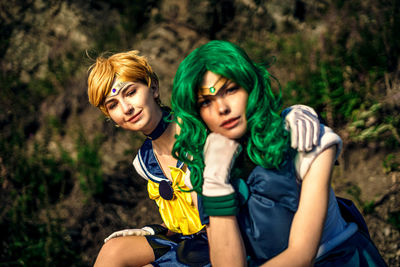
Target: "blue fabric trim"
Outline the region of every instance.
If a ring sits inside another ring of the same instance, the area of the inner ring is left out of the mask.
[[[348,239],[355,233],[356,233],[358,229],[357,224],[353,223],[349,223],[344,231],[330,240],[320,245],[317,253],[316,258],[318,258],[322,256],[341,244]]]
[[[159,183],[164,180],[169,181],[169,180],[164,174],[154,154],[153,148],[152,146],[152,142],[150,139],[146,139],[141,147],[138,151],[138,160],[142,169],[147,177],[152,181],[156,183]],[[177,165],[176,167],[180,169],[183,167],[184,163],[178,160]]]
[[[284,119],[285,119],[287,115],[292,109],[292,107],[287,107],[289,108],[285,108],[281,113],[281,118]]]

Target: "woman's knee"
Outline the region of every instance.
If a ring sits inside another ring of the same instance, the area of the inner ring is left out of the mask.
[[[141,237],[118,237],[120,238],[115,238],[108,241],[103,245],[96,260],[95,267],[108,266],[142,266],[154,261],[154,254],[152,249],[145,238]]]

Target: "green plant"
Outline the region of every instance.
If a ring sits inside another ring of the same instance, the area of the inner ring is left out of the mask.
[[[2,155],[7,154],[7,158],[2,157],[7,165],[8,174],[6,178],[8,182],[9,193],[4,200],[0,220],[0,227],[8,231],[2,231],[0,246],[1,266],[82,266],[78,251],[74,247],[67,231],[63,226],[56,209],[52,208],[54,204],[58,202],[72,189],[72,175],[73,167],[68,157],[59,159],[49,152],[46,140],[35,142],[32,153],[27,152],[26,143],[20,143],[18,132],[14,132],[13,138],[9,139],[10,143],[2,143]]]
[[[400,211],[396,211],[394,212],[390,212],[389,215],[388,222],[394,226],[397,230],[400,230]]]
[[[352,184],[346,191],[348,194],[352,196],[358,205],[362,206],[361,193],[361,188],[358,186],[354,184]]]
[[[99,149],[101,144],[104,139],[103,136],[99,135],[94,138],[91,143],[84,134],[80,132],[78,137],[76,146],[77,152],[76,167],[78,174],[82,191],[86,193],[89,197],[94,196],[101,194],[103,191],[103,178],[101,166],[101,158],[99,154]]]
[[[364,214],[372,214],[375,210],[375,201],[371,200],[372,201],[367,201],[363,203],[362,208]]]
[[[383,169],[385,173],[389,173],[395,171],[399,171],[400,169],[400,163],[399,159],[396,158],[394,154],[389,154],[384,158],[383,163]]]

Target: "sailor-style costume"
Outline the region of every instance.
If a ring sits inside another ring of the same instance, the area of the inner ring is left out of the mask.
[[[245,182],[231,181],[242,202],[237,218],[249,259],[249,266],[258,266],[275,256],[287,248],[291,224],[298,207],[302,180],[313,162],[322,151],[333,145],[337,146],[336,158],[340,155],[342,143],[340,137],[328,127],[321,125],[319,145],[310,152],[299,152],[294,159],[288,159],[280,169],[266,169],[259,166],[255,167]],[[359,230],[357,224],[353,222],[346,222],[342,216],[334,193],[331,187],[329,194],[328,208],[322,236],[316,257],[315,266],[386,266],[375,246],[365,233]],[[203,224],[208,223],[208,216],[204,215]]]
[[[328,127],[321,125],[320,136],[320,144],[310,152],[300,153],[292,160],[288,160],[281,169],[265,169],[259,166],[254,169],[246,180],[238,183],[232,182],[243,200],[237,219],[244,239],[250,266],[257,266],[283,251],[287,247],[291,223],[298,206],[301,182],[316,157],[323,151],[332,145],[337,145],[337,157],[340,153],[341,147],[341,139]],[[147,139],[143,144],[133,162],[135,169],[148,183],[149,196],[156,201],[162,218],[166,226],[171,230],[178,233],[172,236],[160,235],[145,236],[154,251],[156,259],[152,264],[156,266],[210,266],[209,260],[207,236],[203,228],[208,222],[208,216],[202,213],[202,200],[198,199],[200,216],[189,193],[181,190],[188,190],[184,183],[185,178],[189,178],[190,172],[183,163],[178,161],[176,167],[171,167],[172,182],[165,176],[153,152],[151,140]],[[327,215],[317,256],[314,266],[386,266],[374,245],[367,235],[358,229],[357,223],[347,222],[342,218],[334,192],[330,189]]]
[[[190,172],[182,162],[178,161],[176,167],[170,167],[172,182],[165,176],[157,160],[152,147],[152,140],[146,139],[139,151],[133,162],[135,168],[139,175],[148,181],[147,189],[149,193],[149,197],[154,200],[158,205],[160,214],[166,227],[177,234],[171,236],[167,236],[163,234],[146,236],[155,253],[156,259],[152,264],[155,266],[209,266],[209,259],[208,242],[204,227],[201,223],[198,211],[195,206],[190,192],[183,192],[190,189],[184,183],[184,179],[186,175],[190,175]]]

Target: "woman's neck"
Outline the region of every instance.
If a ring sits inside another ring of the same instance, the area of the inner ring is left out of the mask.
[[[168,155],[172,156],[172,149],[175,142],[175,135],[177,131],[177,125],[174,121],[170,122],[167,128],[163,134],[158,138],[157,139],[152,141],[153,149],[154,150],[156,151],[158,155],[164,155],[168,154]]]

